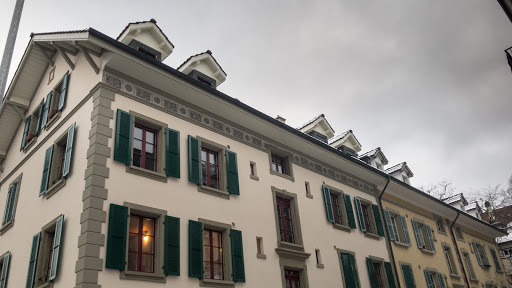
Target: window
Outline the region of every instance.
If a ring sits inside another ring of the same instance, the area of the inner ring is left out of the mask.
[[[359,226],[361,231],[365,232],[365,235],[368,235],[376,237],[380,236],[384,237],[384,232],[378,206],[373,204],[366,200],[355,197],[354,200],[356,207],[359,222]]]
[[[270,147],[268,153],[269,157],[270,169],[270,174],[282,177],[291,181],[295,181],[294,180],[292,165],[291,161],[292,157],[292,154],[286,151],[274,147]]]
[[[436,218],[436,224],[438,233],[446,234],[446,231],[443,219],[441,218]]]
[[[451,276],[452,275],[458,275],[457,267],[456,263],[457,263],[454,258],[450,247],[447,244],[443,243],[443,252],[448,266],[448,270]]]
[[[430,227],[430,226],[412,219],[413,220],[411,220],[418,247],[419,248],[423,251],[434,253],[436,252],[432,231]]]
[[[258,178],[257,173],[256,163],[251,161],[250,164],[250,178],[254,180],[259,180],[259,176]]]
[[[277,197],[276,201],[277,203],[277,207],[279,223],[279,230],[281,238],[280,239],[285,242],[291,243],[295,243],[294,237],[293,226],[293,219],[290,204],[290,200],[278,197]]]
[[[155,251],[155,219],[150,218],[137,215],[130,215],[129,230],[128,265],[128,270],[141,272],[154,273]]]
[[[257,253],[257,258],[264,259],[266,259],[266,256],[264,252],[263,238],[261,237],[256,237]]]
[[[296,250],[303,252],[304,251],[297,202],[297,195],[289,192],[272,187],[272,190],[274,201],[276,228],[278,236],[278,248],[286,248]]]
[[[57,139],[55,143],[46,149],[44,161],[41,185],[39,195],[48,198],[52,196],[56,192],[65,185],[65,180],[71,172],[74,140],[75,128],[75,123],[68,128],[66,132]]]
[[[237,156],[235,152],[230,151],[225,147],[201,137],[195,138],[189,135],[188,138],[188,149],[189,181],[198,185],[198,191],[228,199],[232,195],[240,195],[237,162]]]
[[[381,263],[377,262],[373,262],[373,266],[374,274],[376,285],[377,288],[383,288],[384,286],[384,284],[382,272]]]
[[[483,267],[491,267],[484,246],[478,243],[474,242],[472,244],[473,250],[477,259],[478,264]]]
[[[22,150],[26,151],[35,143],[38,136],[42,128],[41,123],[42,125],[42,117],[43,111],[45,104],[44,105],[44,98],[41,103],[36,107],[31,115],[25,119],[25,123],[21,146],[20,151]]]
[[[472,280],[476,280],[476,275],[472,265],[470,257],[468,252],[464,250],[463,251],[463,258],[464,264],[468,273],[469,278]]]
[[[410,245],[410,238],[406,220],[405,217],[398,214],[389,210],[384,210],[384,214],[390,240],[400,244]]]
[[[179,132],[168,128],[166,124],[137,113],[132,111],[129,113],[118,109],[116,116],[116,129],[114,149],[114,160],[122,163],[127,166],[126,171],[132,173],[161,181],[166,182],[168,177],[180,178],[180,153]]]
[[[33,236],[32,247],[29,262],[29,267],[26,287],[38,287],[54,280],[57,275],[57,270],[61,240],[63,231],[64,216],[62,214],[41,229],[42,230]]]
[[[382,170],[384,170],[384,166],[380,163],[376,162],[378,163],[376,163],[377,169]]]
[[[285,269],[285,277],[286,287],[289,288],[299,288],[301,287],[300,276],[300,272],[298,271]]]
[[[7,288],[7,282],[9,271],[10,262],[11,254],[10,252],[7,252],[0,256],[0,287],[5,288]]]
[[[306,197],[311,198],[313,198],[313,194],[312,196],[309,182],[305,181],[305,185]]]
[[[48,130],[51,125],[60,117],[60,112],[64,108],[68,90],[69,80],[69,71],[67,71],[63,78],[59,82],[46,97],[44,108],[42,111],[41,129],[44,128]]]
[[[319,249],[315,249],[315,253],[317,266],[319,268],[324,268],[324,266],[322,262],[322,259],[321,254]]]
[[[354,253],[352,252],[337,249],[339,257],[342,276],[344,283],[344,287],[349,287],[358,288],[360,287],[357,266]]]
[[[328,140],[326,136],[318,132],[313,130],[314,131],[312,131],[307,134],[314,138],[322,142],[327,143],[328,143]]]
[[[501,267],[500,262],[497,256],[497,254],[495,250],[491,248],[488,249],[490,250],[496,269],[497,272],[503,272],[502,268]]]
[[[287,159],[274,154],[272,154],[272,169],[275,173],[276,172],[283,174],[288,174],[286,160]]]
[[[338,198],[339,198],[337,194],[330,193],[331,202],[333,213],[334,218],[334,222],[337,224],[342,225],[342,218],[341,214],[339,201]],[[347,220],[343,221],[346,222],[346,221]]]
[[[231,225],[204,219],[200,219],[197,221],[189,220],[189,277],[200,278],[200,286],[211,286],[218,287],[219,283],[232,286],[232,282],[245,282],[245,272],[243,255],[242,232],[231,228]]]
[[[396,287],[392,270],[391,263],[389,262],[384,262],[384,260],[373,257],[366,257],[366,262],[371,284],[372,287],[381,288]]]
[[[405,284],[405,288],[415,288],[416,286],[412,269],[412,266],[409,264],[401,264],[400,266],[402,271],[403,279]]]
[[[131,203],[124,202],[123,206],[110,203],[105,268],[110,269],[121,270],[120,278],[125,279],[165,282],[166,275],[172,275],[179,276],[180,272],[180,219],[166,215],[167,211]]]
[[[14,222],[14,218],[16,210],[19,192],[21,182],[22,174],[21,174],[9,185],[6,202],[3,220],[2,219],[2,224],[0,230],[0,235],[4,234],[9,228],[13,226]]]
[[[444,280],[443,275],[437,272],[425,269],[424,272],[426,280],[427,286],[429,288],[439,288],[446,287],[445,284]]]
[[[461,229],[461,227],[455,227],[455,234],[458,240],[464,241],[464,238],[463,233]]]
[[[326,210],[327,220],[332,223],[335,228],[339,228],[350,231],[350,229],[356,229],[355,219],[353,214],[353,210],[349,194],[344,194],[340,191],[334,189],[327,185],[323,185],[322,189],[324,200]]]
[[[134,39],[127,45],[130,47],[147,56],[156,60],[161,61],[161,53],[158,51]]]

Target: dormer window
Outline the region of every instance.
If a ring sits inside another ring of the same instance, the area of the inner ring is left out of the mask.
[[[196,70],[193,70],[187,75],[195,79],[200,82],[205,84],[211,87],[216,88],[216,80]]]
[[[157,55],[154,53],[153,53],[147,49],[146,49],[143,47],[137,47],[137,50],[142,53],[152,58],[157,59]]]
[[[308,135],[309,135],[316,139],[325,143],[329,142],[328,141],[328,140],[327,136],[324,135],[314,130],[308,133]]]
[[[352,149],[347,147],[343,145],[340,148],[339,146],[339,150],[345,154],[346,154],[353,157],[357,157],[357,153],[353,150]]]
[[[377,162],[376,165],[379,170],[384,170],[384,166],[380,163]]]
[[[406,184],[410,184],[409,177],[408,177],[404,175],[402,175],[403,182],[408,183]]]
[[[161,61],[161,53],[158,51],[134,39],[127,45],[130,47],[147,56],[156,60]]]

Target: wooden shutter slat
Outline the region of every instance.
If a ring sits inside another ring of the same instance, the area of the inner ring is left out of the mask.
[[[416,221],[413,219],[411,219],[412,224],[414,232],[418,247],[421,249],[424,249],[425,245],[424,244],[424,240],[422,234],[419,230],[419,228]]]
[[[66,179],[71,170],[73,146],[76,123],[75,123],[70,127],[68,129],[67,140],[66,144],[64,160],[63,166],[63,170],[62,177]]]
[[[404,278],[405,284],[405,288],[416,288],[416,287],[412,270],[411,266],[407,265],[401,265],[402,271]]]
[[[386,274],[388,282],[389,288],[396,288],[394,276],[391,264],[390,262],[385,262],[384,264],[386,272]]]
[[[106,263],[106,268],[124,271],[126,265],[125,261],[126,253],[127,225],[128,221],[128,209],[127,207],[114,204],[110,204],[107,242]]]
[[[63,79],[60,94],[59,104],[58,107],[58,111],[61,111],[65,105],[65,101],[67,97],[69,78],[69,71],[67,71]]]
[[[435,253],[436,251],[434,240],[433,236],[432,231],[429,225],[425,225],[426,231],[427,229],[427,233],[429,240],[428,238],[431,247],[431,251]]]
[[[49,276],[49,280],[53,280],[56,278],[58,265],[60,248],[62,236],[63,223],[64,219],[64,215],[61,215],[56,222],[55,232],[54,237],[54,242],[53,242],[51,263]]]
[[[15,183],[9,187],[9,189],[6,204],[4,213],[4,217],[2,223],[2,225],[4,225],[10,221],[12,217],[13,202],[15,202],[13,200],[15,196],[16,183]]]
[[[199,140],[189,135],[188,136],[188,174],[189,182],[196,183],[194,184],[200,185],[201,177],[201,173],[200,169],[201,165],[200,152],[200,144]]]
[[[44,98],[43,98],[39,106],[38,117],[35,133],[36,136],[38,136],[40,131],[42,127],[42,119],[44,108]]]
[[[50,176],[50,172],[51,166],[54,147],[54,145],[52,145],[46,150],[45,155],[42,177],[41,185],[39,195],[40,196],[44,195],[47,189],[48,189],[48,185]]]
[[[481,266],[483,266],[482,260],[476,243],[474,242],[472,242],[473,250],[477,259],[478,264]]]
[[[46,100],[43,112],[41,125],[41,129],[45,128],[45,127],[47,123],[49,110],[50,108],[53,91],[50,91],[46,98]]]
[[[373,266],[373,262],[371,258],[366,258],[367,269],[368,271],[371,287],[372,288],[377,288],[377,283],[375,275],[374,267]]]
[[[393,226],[390,213],[389,210],[384,210],[384,216],[389,237],[391,241],[396,241],[395,232],[394,234]]]
[[[485,249],[485,246],[481,245],[480,245],[482,248],[482,252],[483,252],[480,256],[482,259],[484,266],[488,267],[492,267],[491,266],[488,259]]]
[[[334,223],[334,216],[332,208],[332,203],[330,195],[330,191],[328,187],[324,185],[322,185],[322,189],[325,209],[326,209],[326,214],[328,222],[333,223]]]
[[[406,218],[404,216],[400,216],[402,226],[405,237],[406,243],[409,245],[411,245],[410,237],[408,228]]]
[[[444,281],[443,276],[441,273],[437,273],[437,274],[439,281],[439,282],[441,286],[441,288],[446,288]]]
[[[232,261],[233,271],[233,282],[245,282],[245,273],[244,262],[243,249],[242,232],[237,230],[232,229],[230,230],[231,246]]]
[[[366,227],[364,221],[360,199],[358,197],[354,197],[354,200],[358,217],[359,223],[359,227],[361,231],[366,232]]]
[[[24,130],[22,140],[20,151],[23,151],[26,145],[26,138],[28,134],[30,126],[31,119],[31,115],[30,115],[26,118],[25,123]]]
[[[10,263],[11,254],[10,252],[6,252],[8,253],[4,256],[2,264],[2,269],[0,275],[0,288],[7,288],[7,282],[9,269]]]
[[[34,286],[35,275],[39,248],[40,236],[41,232],[39,232],[33,236],[33,239],[31,248],[31,252],[29,260],[29,264],[28,273],[27,277],[26,288],[33,288]]]
[[[502,271],[501,266],[498,259],[496,251],[493,249],[491,248],[489,249],[492,255],[493,260],[495,264],[496,270],[501,272]]]
[[[180,219],[175,217],[165,216],[165,235],[164,258],[164,271],[165,275],[169,275],[180,276]]]
[[[166,165],[165,172],[168,177],[180,178],[180,132],[172,129],[168,128],[166,132]]]
[[[189,239],[188,243],[189,247],[189,277],[203,279],[203,227],[202,223],[197,221],[189,220]]]
[[[340,253],[341,263],[342,263],[344,279],[345,283],[345,287],[359,287],[359,285],[355,268],[355,262],[352,255],[348,253]]]
[[[428,288],[435,288],[434,283],[433,283],[431,278],[429,276],[429,271],[425,269],[424,272],[425,277],[427,285]]]
[[[131,162],[132,150],[131,146],[132,144],[133,120],[133,116],[127,112],[122,110],[118,109],[116,115],[116,133],[114,151],[114,160],[125,164],[129,166]]]
[[[377,228],[377,232],[379,236],[384,237],[384,231],[381,218],[379,209],[378,205],[372,204],[372,208],[376,225]]]
[[[237,163],[237,154],[234,152],[227,150],[226,151],[226,159],[227,181],[227,185],[228,193],[231,194],[236,195],[240,195],[239,184],[238,172]]]
[[[350,195],[346,194],[343,195],[348,220],[348,224],[350,228],[355,229],[357,228],[356,225],[354,213],[352,203],[350,197]]]

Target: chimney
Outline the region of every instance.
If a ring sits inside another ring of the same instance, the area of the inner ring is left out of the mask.
[[[276,120],[281,121],[279,122],[285,123],[286,121],[286,119],[278,115],[277,114]]]

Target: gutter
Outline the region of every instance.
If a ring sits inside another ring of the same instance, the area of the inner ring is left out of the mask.
[[[392,247],[390,238],[389,237],[389,231],[387,230],[387,226],[385,223],[384,227],[385,226],[384,230],[386,235],[386,243],[388,247],[392,261],[392,265],[394,268],[394,275],[396,279],[397,280],[399,280],[398,272]],[[388,175],[386,184],[385,185],[383,189],[377,199],[381,217],[385,218],[384,214],[384,210],[382,204],[382,197],[384,194],[391,180],[391,176],[389,175]],[[394,281],[397,285],[398,288],[401,288],[400,283],[399,281]]]
[[[458,259],[461,264],[463,273],[464,273],[464,277],[467,285],[471,285],[470,284],[466,271],[466,270],[463,263],[464,263],[460,254],[460,251],[457,242],[456,238],[453,231],[453,227],[455,224],[460,215],[460,213],[461,212],[457,211],[457,215],[450,226],[450,233],[455,246],[455,249],[457,252]]]

